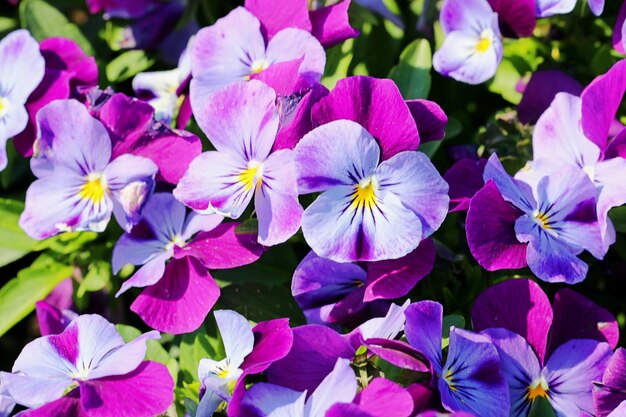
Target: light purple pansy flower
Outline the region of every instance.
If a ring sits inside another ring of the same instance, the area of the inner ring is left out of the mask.
[[[37,115],[38,133],[34,156],[31,160],[31,169],[38,178],[29,188],[26,195],[25,209],[20,218],[20,225],[32,238],[43,239],[67,231],[103,231],[108,223],[112,213],[123,228],[128,230],[140,220],[143,207],[154,187],[154,180],[158,167],[149,159],[128,154],[121,155],[111,161],[112,149],[111,139],[102,123],[92,117],[84,106],[76,100],[57,100],[40,110]]]
[[[238,416],[241,400],[245,394],[245,376],[261,373],[273,362],[282,358],[289,352],[293,339],[292,333],[287,319],[280,319],[262,322],[252,328],[246,318],[231,310],[219,310],[214,313],[224,346],[226,357],[219,361],[208,358],[201,359],[198,371],[198,377],[201,383],[201,399],[196,417],[210,417],[222,401],[229,402],[228,415]]]
[[[626,416],[626,351],[622,348],[618,348],[609,361],[603,375],[601,381],[594,382],[593,398],[595,413],[596,417],[622,417]]]
[[[436,386],[441,397],[441,402],[446,410],[469,412],[479,416],[509,417],[509,400],[507,384],[500,370],[500,362],[496,348],[487,337],[454,327],[450,328],[449,344],[447,358],[443,361],[442,350],[443,306],[435,301],[423,301],[412,304],[406,311],[405,335],[410,345],[425,355],[431,363],[433,375],[431,383]]]
[[[22,132],[26,128],[28,121],[28,115],[25,105],[29,97],[43,79],[45,70],[45,61],[39,50],[39,43],[25,30],[19,30],[8,34],[0,43],[0,61],[2,65],[0,72],[0,172],[4,169],[8,163],[6,149],[7,140]]]
[[[477,298],[472,313],[474,328],[491,339],[499,352],[503,372],[509,385],[512,417],[527,417],[535,398],[544,397],[551,405],[559,417],[568,417],[586,413],[593,415],[592,382],[600,379],[612,353],[611,346],[615,346],[619,338],[617,323],[611,314],[584,297],[568,289],[558,291],[552,307],[545,294],[537,284],[530,280],[520,279],[506,281],[490,288]]]
[[[375,138],[360,124],[347,120],[337,120],[316,128],[305,136],[295,148],[299,192],[303,194],[323,192],[305,211],[302,220],[302,228],[306,241],[319,256],[338,262],[375,261],[400,258],[411,252],[440,226],[446,214],[449,200],[447,195],[448,187],[424,153],[413,151],[400,152],[379,164],[381,150]]]
[[[573,10],[576,5],[577,0],[535,0],[536,6],[536,11],[537,17],[543,18],[548,17],[559,14],[565,14],[569,13]],[[604,0],[592,0],[592,2],[596,3],[600,2],[604,3]]]
[[[261,24],[261,30],[266,39],[270,40],[282,30],[289,28],[295,28],[309,32],[326,48],[330,47],[350,38],[358,37],[358,32],[350,26],[348,11],[352,0],[340,0],[328,5],[324,2],[304,0],[276,0],[272,1],[256,0],[245,0],[245,7],[258,18]]]
[[[33,409],[20,414],[27,417],[61,417],[69,415],[83,417],[103,417],[113,415],[124,417],[150,417],[165,412],[173,400],[173,381],[165,365],[144,361],[147,341],[161,338],[157,331],[151,331],[126,344],[112,323],[97,315],[83,315],[75,319],[61,334],[44,336],[26,345],[17,359],[11,373],[1,372],[2,383],[17,403]],[[132,398],[132,403],[126,400]]]
[[[471,253],[486,270],[515,269],[528,266],[537,277],[545,281],[576,283],[584,280],[589,266],[577,257],[584,249],[600,260],[606,252],[596,212],[597,189],[582,169],[564,167],[560,172],[531,179],[530,184],[510,177],[503,168],[496,155],[492,155],[485,168],[484,177],[486,184],[471,200],[467,217],[466,232]]]
[[[146,204],[142,221],[119,239],[113,251],[112,267],[115,274],[126,264],[143,265],[123,284],[117,296],[134,287],[145,288],[130,308],[153,328],[177,334],[197,330],[219,297],[220,291],[207,269],[226,269],[248,264],[257,260],[263,249],[256,243],[254,235],[238,234],[235,230],[239,223],[221,223],[223,218],[218,215],[201,215],[194,213],[186,216],[186,208],[168,193],[156,193]]]
[[[365,268],[356,264],[340,263],[319,257],[312,251],[304,258],[294,273],[291,289],[296,301],[302,309],[309,323],[328,324],[341,324],[347,327],[352,327],[363,322],[367,318],[384,314],[389,309],[389,302],[383,301],[403,297],[423,278],[432,270],[435,259],[435,249],[431,239],[426,239],[411,253],[399,259],[365,264]]]
[[[350,361],[346,359],[338,359],[332,370],[323,380],[316,389],[307,396],[307,392],[302,392],[276,385],[265,383],[254,384],[246,393],[242,401],[242,417],[260,416],[265,417],[325,417],[329,409],[336,403],[352,403],[357,393],[357,381],[354,372],[350,366]]]
[[[191,103],[195,115],[203,113],[207,98],[221,88],[229,84],[252,79],[273,65],[302,60],[299,64],[299,73],[313,81],[319,81],[324,71],[326,59],[324,49],[311,34],[301,29],[287,28],[276,33],[267,44],[262,34],[259,20],[251,13],[242,7],[238,7],[209,27],[201,29],[197,34],[191,57],[191,65],[193,78],[190,85]]]
[[[16,404],[12,397],[10,395],[4,384],[0,381],[0,417],[9,417],[14,408]]]
[[[277,97],[271,88],[259,81],[240,82],[226,87],[207,100],[201,111],[195,113],[197,122],[210,139],[216,150],[203,153],[194,160],[174,191],[175,198],[197,211],[203,213],[217,213],[236,219],[240,217],[253,197],[258,221],[258,241],[267,247],[284,242],[298,231],[303,210],[298,201],[297,178],[293,151],[289,149],[271,151],[276,139],[279,119],[275,102]]]
[[[497,15],[493,10],[487,0],[446,0],[441,8],[440,19],[446,38],[442,47],[435,54],[433,58],[433,66],[439,73],[469,84],[481,84],[494,76],[502,58],[503,48]]]
[[[605,158],[605,151],[587,137],[583,131],[582,123],[583,99],[564,93],[559,93],[545,113],[540,118],[533,133],[533,161],[525,168],[516,174],[516,178],[529,182],[533,181],[535,177],[554,174],[564,169],[579,169],[585,172],[596,187],[599,193],[597,203],[598,220],[600,224],[605,251],[615,240],[615,230],[608,216],[609,209],[626,204],[626,192],[620,179],[626,175],[626,158],[619,156],[612,158]]]

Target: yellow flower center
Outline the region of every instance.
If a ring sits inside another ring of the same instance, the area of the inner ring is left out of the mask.
[[[263,59],[258,59],[260,60],[255,60],[252,64],[250,68],[253,74],[257,74],[261,72],[269,67],[269,63],[267,60]]]
[[[101,174],[97,173],[93,173],[85,176],[86,182],[82,187],[78,195],[83,199],[91,200],[94,203],[100,203],[104,198],[106,193],[108,193],[108,187],[105,180]]]
[[[583,167],[583,170],[588,176],[591,180],[592,181],[594,181],[595,175],[595,166],[593,165],[589,165],[591,166],[587,166]]]
[[[548,394],[549,388],[546,380],[542,377],[534,382],[528,387],[527,397],[529,401],[532,401],[539,397],[548,398]]]
[[[488,51],[491,47],[493,43],[494,39],[494,32],[490,29],[485,29],[481,34],[481,36],[475,47],[477,52],[482,53]]]
[[[456,386],[455,385],[453,382],[453,374],[452,370],[448,370],[445,375],[444,378],[444,379],[452,391],[454,391],[456,390]]]
[[[377,204],[376,190],[378,187],[377,181],[373,176],[362,181],[357,185],[356,185],[354,194],[352,196],[352,208],[357,209],[365,207],[370,209]]]
[[[247,169],[243,170],[239,176],[239,181],[243,183],[246,191],[248,191],[255,187],[255,185],[260,185],[262,182],[262,164],[256,161],[249,161]]]
[[[2,117],[8,112],[9,108],[9,102],[7,98],[0,96],[0,117]]]
[[[545,213],[541,213],[537,210],[536,209],[533,213],[536,222],[543,228],[547,230],[551,229],[551,225],[550,223],[549,216]]]

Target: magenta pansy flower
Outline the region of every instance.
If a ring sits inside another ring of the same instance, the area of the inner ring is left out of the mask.
[[[226,85],[255,78],[265,70],[277,64],[298,61],[300,74],[313,81],[319,81],[324,71],[326,59],[324,49],[310,33],[293,27],[286,28],[277,33],[267,42],[263,36],[259,20],[251,13],[242,7],[238,7],[209,27],[201,29],[197,34],[191,56],[192,79],[190,89],[192,110],[198,114],[203,112],[207,97]]]
[[[55,100],[37,113],[38,135],[30,168],[38,178],[27,190],[25,209],[20,218],[20,225],[32,238],[43,239],[67,231],[104,231],[113,213],[121,226],[128,230],[140,220],[143,207],[153,190],[157,166],[149,159],[128,154],[124,154],[112,159],[112,149],[111,138],[102,123],[92,117],[84,105],[75,100]]]
[[[210,139],[216,150],[203,153],[194,160],[174,191],[175,198],[200,213],[216,213],[236,219],[240,217],[253,198],[258,221],[258,240],[262,245],[271,246],[284,242],[299,230],[302,208],[298,202],[297,177],[293,150],[283,149],[272,152],[278,129],[279,118],[275,102],[277,97],[271,88],[259,81],[240,82],[226,87],[212,96],[195,116],[200,126]]]
[[[165,365],[144,360],[147,341],[161,338],[157,331],[151,331],[126,344],[112,323],[97,315],[78,316],[61,334],[40,337],[26,345],[13,366],[12,373],[1,372],[2,382],[14,400],[19,404],[32,409],[20,413],[26,417],[102,417],[114,415],[124,417],[151,417],[165,412],[173,400],[173,381]],[[134,399],[129,403],[128,398]]]
[[[29,97],[39,84],[44,76],[45,61],[40,52],[38,42],[25,30],[20,30],[11,33],[0,41],[0,60],[3,64],[0,73],[0,171],[4,169],[8,163],[6,151],[6,144],[8,140],[20,133],[26,128],[28,121],[28,114],[25,106]]]
[[[144,289],[131,306],[131,310],[138,314],[147,324],[156,329],[176,334],[194,331],[200,326],[219,297],[220,291],[207,269],[226,269],[248,264],[258,259],[263,250],[255,241],[254,236],[236,233],[237,223],[221,223],[223,218],[218,215],[201,215],[194,213],[187,215],[185,207],[168,193],[156,193],[146,204],[143,221],[119,239],[113,251],[112,265],[115,274],[126,264],[141,266],[132,277],[125,281],[117,295],[121,294],[134,287]]]
[[[593,395],[594,408],[596,417],[621,417],[626,415],[626,349],[619,347],[609,360],[601,380],[596,380],[594,384]]]
[[[619,337],[619,330],[616,320],[609,312],[582,296],[568,289],[558,291],[551,306],[547,296],[535,282],[526,279],[506,280],[488,289],[476,299],[472,313],[473,327],[490,338],[498,350],[502,364],[502,370],[508,382],[513,417],[526,417],[530,411],[533,401],[541,397],[547,399],[559,417],[593,414],[592,382],[600,379]]]

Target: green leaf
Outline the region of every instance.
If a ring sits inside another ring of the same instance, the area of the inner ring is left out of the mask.
[[[429,42],[424,39],[417,39],[411,43],[405,48],[400,57],[400,62],[389,72],[389,77],[395,81],[403,95],[404,99],[424,99],[428,97],[431,85],[432,52]]]
[[[449,315],[443,317],[442,349],[446,348],[449,343],[449,337],[452,326],[459,328],[465,328],[465,319],[462,315],[453,314]]]
[[[143,50],[131,50],[123,53],[110,62],[106,67],[106,74],[109,81],[113,83],[118,83],[130,78],[137,74],[150,68],[155,63],[154,59],[147,56]]]
[[[29,237],[21,228],[18,223],[20,214],[24,209],[24,205],[22,202],[8,199],[0,199],[0,266],[6,265],[20,258],[34,250],[39,242]]]
[[[203,328],[195,332],[183,335],[180,345],[180,356],[179,361],[184,380],[190,383],[196,380],[199,362],[203,358],[210,358],[216,360],[222,359],[225,355],[221,342],[218,338],[212,337],[205,333]]]
[[[522,95],[516,88],[519,81],[523,75],[513,62],[512,59],[504,58],[501,63],[497,71],[495,76],[489,86],[489,91],[499,94],[506,100],[513,104],[517,104],[521,101]]]
[[[346,77],[353,57],[353,51],[354,39],[349,39],[344,42],[329,49],[326,52],[327,61],[324,75],[321,81],[324,86],[331,90],[339,80]]]
[[[0,289],[0,336],[33,311],[36,302],[43,299],[62,281],[72,275],[73,267],[62,264],[46,255],[41,255],[31,266],[19,272],[17,277],[11,280]]]
[[[98,238],[98,234],[94,232],[67,232],[39,242],[35,250],[49,249],[60,254],[68,255],[74,253],[90,242]]]
[[[100,260],[89,265],[88,270],[78,288],[77,293],[77,297],[83,297],[86,292],[93,292],[101,290],[109,283],[112,275],[111,268],[111,264],[107,261]]]
[[[74,40],[89,56],[94,54],[92,46],[76,25],[68,21],[64,14],[43,0],[23,0],[20,4],[19,12],[21,24],[24,28],[28,29],[34,38],[40,41],[47,38],[60,36]]]
[[[255,218],[251,219],[249,219],[243,222],[238,226],[237,226],[235,230],[235,234],[252,234],[257,235],[258,233],[258,220]]]
[[[556,414],[549,402],[546,398],[541,397],[537,397],[532,403],[531,409],[529,413],[528,417],[556,417]]]
[[[621,206],[623,207],[618,207],[614,208],[609,212],[609,216],[612,221],[616,231],[622,233],[626,233],[626,206]]]

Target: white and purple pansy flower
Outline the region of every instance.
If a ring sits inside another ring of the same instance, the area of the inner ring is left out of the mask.
[[[253,80],[249,82],[240,82],[226,87],[213,95],[196,115],[197,122],[210,139],[216,150],[203,153],[194,160],[174,191],[174,197],[199,213],[216,213],[236,219],[240,217],[252,199],[258,220],[258,241],[267,247],[284,242],[298,231],[303,210],[298,201],[297,178],[293,150],[283,149],[272,152],[278,129],[279,120],[275,91],[260,81]]]
[[[151,331],[126,344],[112,323],[97,315],[84,315],[74,319],[63,332],[57,335],[43,336],[26,345],[14,364],[12,373],[1,372],[3,386],[17,403],[32,409],[20,413],[26,417],[106,417],[114,415],[121,417],[150,417],[165,412],[173,400],[173,381],[165,365],[144,360],[147,341],[161,338],[157,331]]]
[[[0,93],[0,171],[6,167],[7,163],[6,144],[7,140],[22,132],[27,126],[29,117],[25,105],[29,97],[43,79],[45,71],[45,61],[39,49],[39,43],[25,30],[20,30],[11,33],[0,42]]]
[[[111,161],[112,149],[111,139],[102,123],[91,116],[85,106],[75,99],[54,101],[37,113],[38,136],[31,164],[32,171],[39,178],[29,186],[26,196],[25,209],[20,218],[20,226],[33,238],[44,239],[62,232],[73,231],[104,231],[112,213],[123,228],[128,230],[140,220],[143,207],[152,192],[158,167],[149,159],[128,154],[121,155]]]
[[[192,50],[191,60],[192,78],[190,89],[191,105],[195,113],[203,113],[206,98],[224,86],[235,82],[253,79],[262,72],[276,64],[299,61],[299,73],[313,81],[319,81],[324,71],[326,57],[322,45],[307,31],[291,27],[278,31],[267,43],[262,33],[259,19],[243,7],[238,7],[213,25],[198,31]]]

